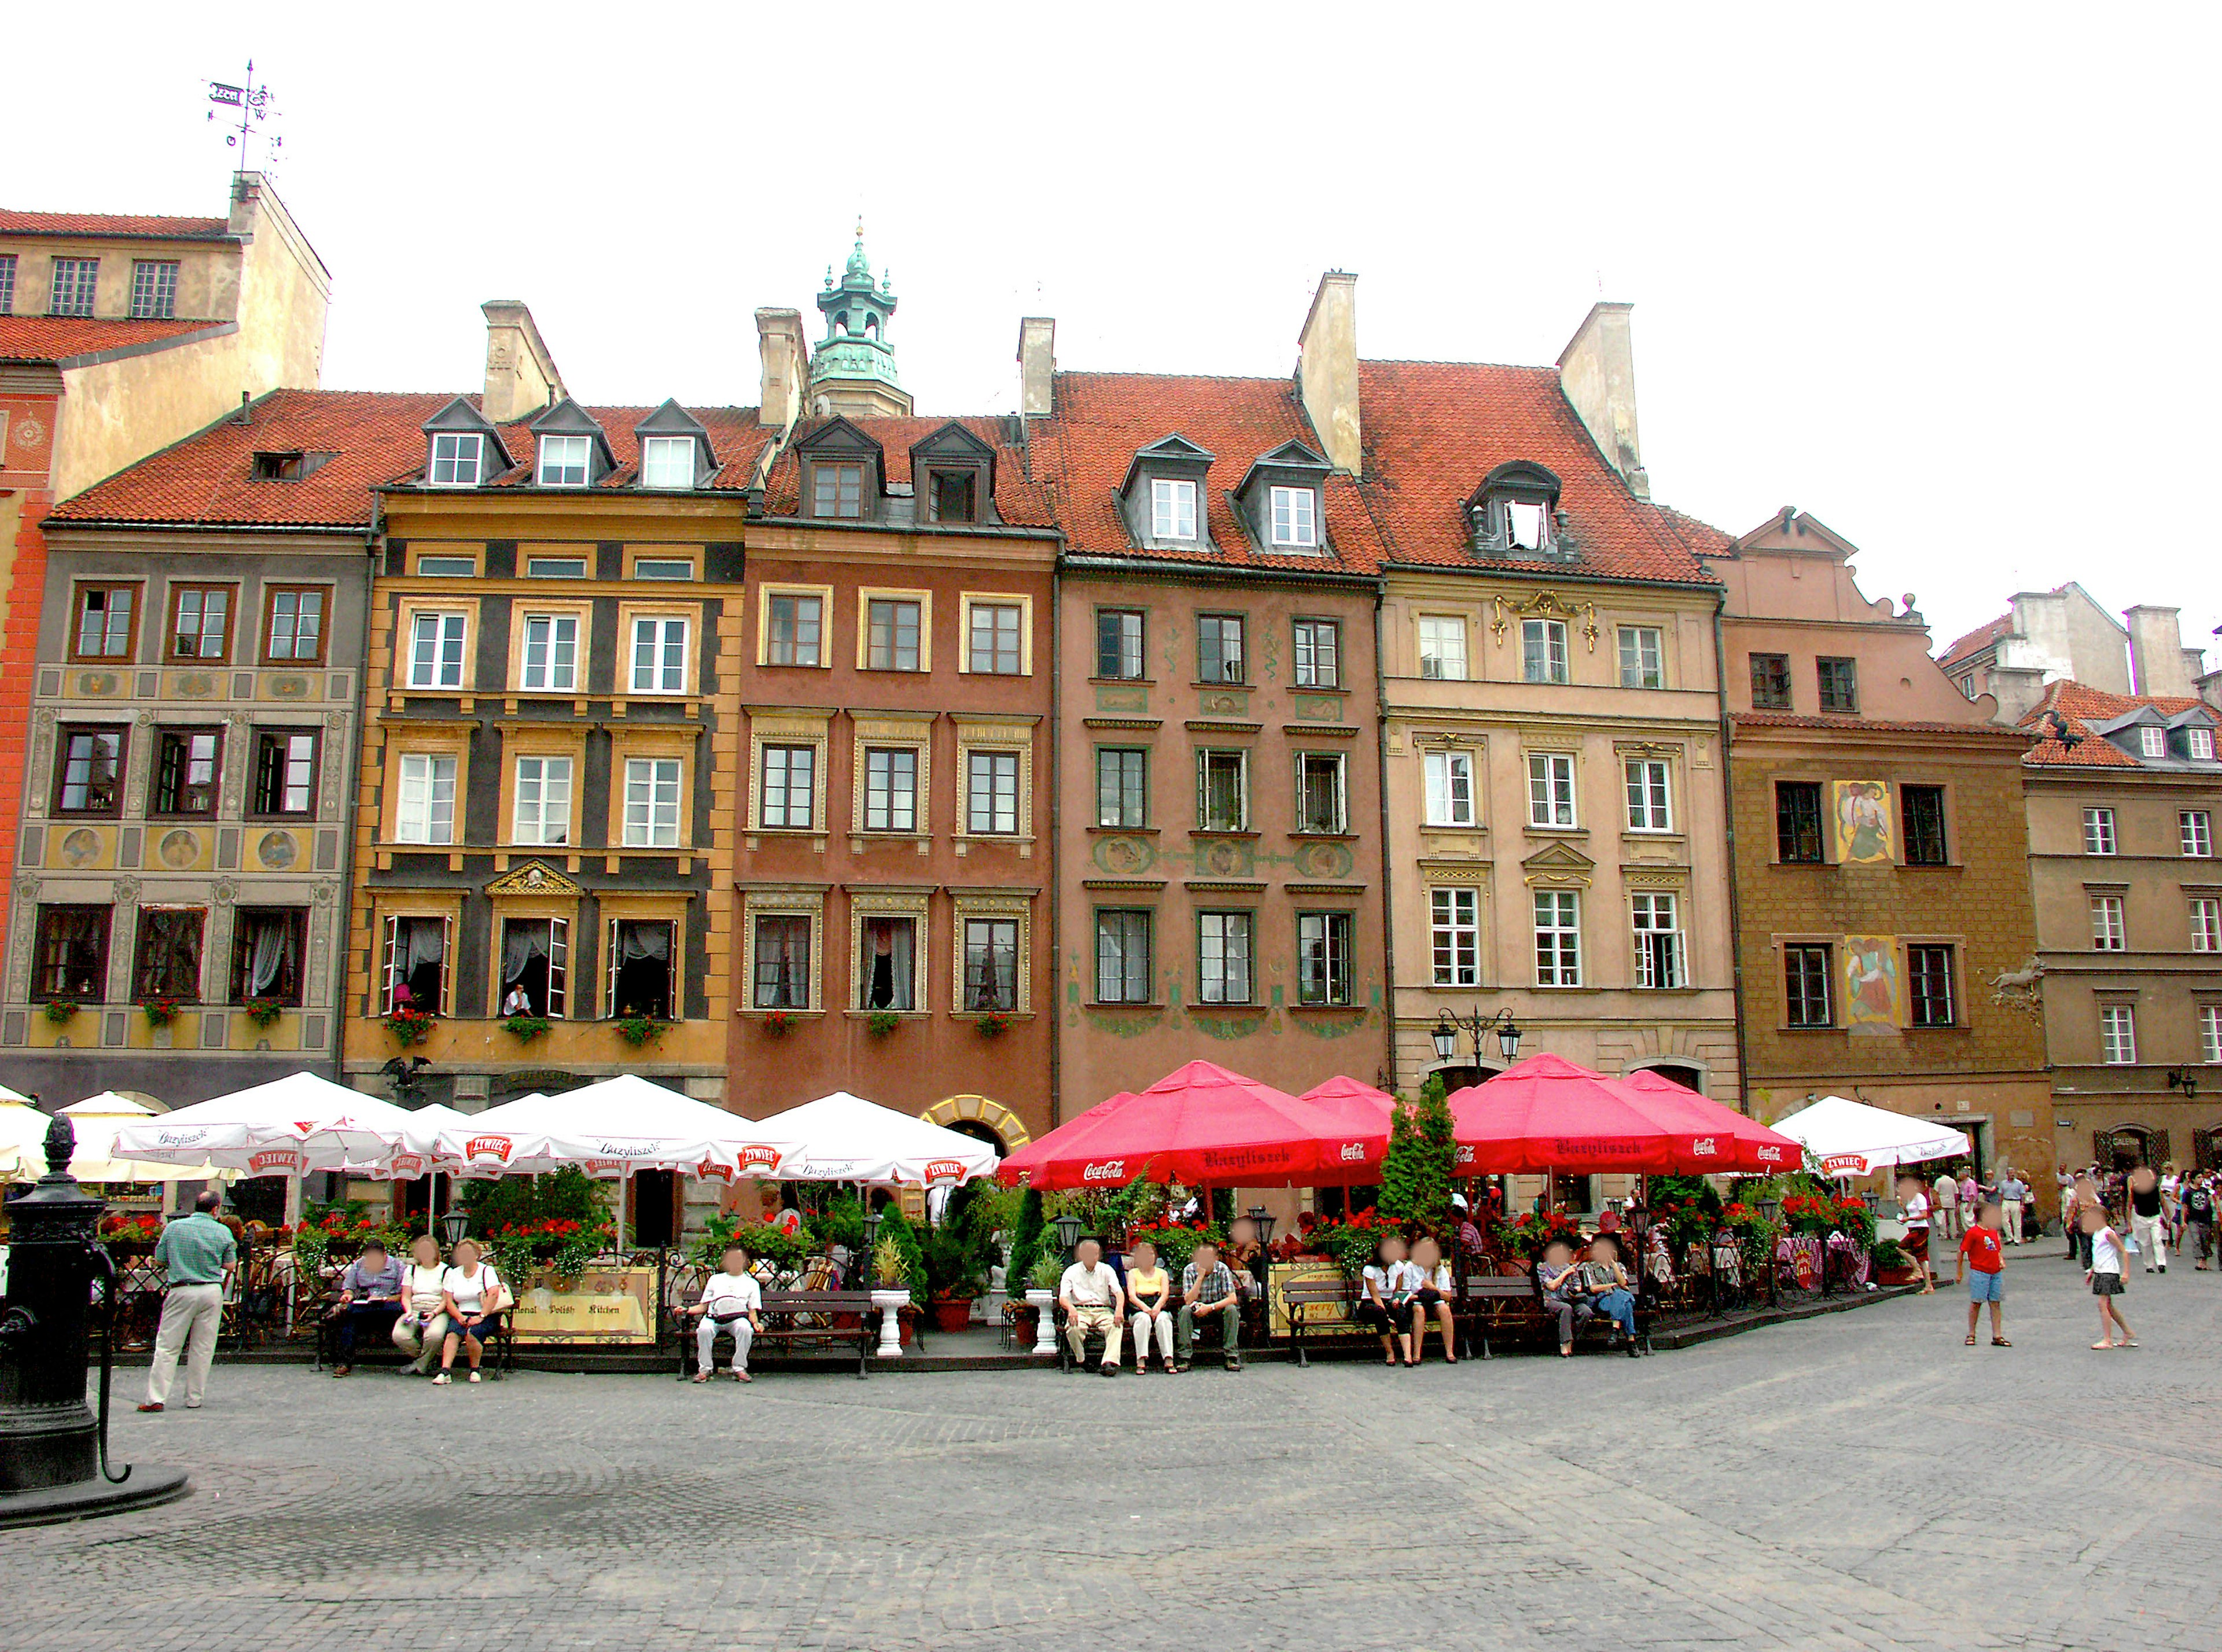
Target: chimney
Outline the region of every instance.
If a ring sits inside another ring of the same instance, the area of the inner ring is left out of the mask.
[[[516,300],[490,300],[481,305],[488,327],[482,412],[488,420],[498,424],[512,422],[544,408],[568,394],[558,371],[525,304]]]
[[[755,312],[759,337],[761,367],[759,416],[761,424],[783,431],[790,429],[804,410],[807,381],[808,360],[799,310],[761,307]]]
[[[1021,319],[1017,356],[1020,369],[1020,415],[1050,417],[1054,411],[1054,318],[1043,317],[1027,317]]]
[[[1355,274],[1331,270],[1322,275],[1300,336],[1297,374],[1304,409],[1334,468],[1356,476],[1362,468],[1360,400],[1355,327]]]
[[[1606,458],[1638,498],[1649,499],[1651,489],[1640,455],[1629,304],[1600,302],[1594,305],[1558,361],[1563,391]]]
[[[2194,694],[2181,636],[2178,607],[2139,605],[2126,611],[2134,694],[2191,698]]]

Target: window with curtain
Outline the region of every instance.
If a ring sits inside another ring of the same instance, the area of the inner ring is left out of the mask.
[[[1018,922],[1014,919],[966,919],[965,923],[966,1010],[977,1012],[1013,1012],[1018,1008]]]
[[[124,732],[119,728],[63,728],[59,734],[55,813],[110,815],[116,813],[120,802]]]
[[[1097,970],[1097,1002],[1107,1003],[1147,1003],[1152,992],[1151,942],[1152,915],[1148,910],[1104,910],[1096,913]]]
[[[307,914],[304,909],[242,907],[238,908],[233,937],[230,1002],[240,1004],[268,1000],[291,1008],[302,1004],[302,977]]]
[[[133,991],[135,1001],[164,1000],[197,1001],[200,996],[202,942],[206,914],[203,908],[142,908],[139,911],[133,968]]]
[[[256,730],[252,812],[259,815],[306,814],[313,809],[319,734],[317,730]]]
[[[1341,911],[1298,914],[1299,972],[1299,1002],[1304,1005],[1340,1006],[1350,1003],[1349,962],[1352,927],[1352,914]]]
[[[504,1016],[520,1014],[560,1019],[566,1015],[568,975],[568,921],[561,918],[505,919],[502,925],[500,1014]]]
[[[755,919],[753,1007],[762,1009],[805,1009],[809,1004],[811,920],[801,914],[762,914]]]
[[[515,763],[513,841],[521,845],[560,845],[569,842],[573,760],[568,756],[519,756]]]
[[[611,924],[609,1007],[613,1015],[643,1015],[659,1020],[674,1020],[674,956],[676,925],[669,920],[615,920]]]
[[[918,1008],[915,992],[917,920],[912,917],[867,916],[863,920],[859,1008],[869,1010],[909,1011]]]
[[[443,1012],[448,924],[443,917],[411,915],[388,919],[384,1014],[405,1004],[434,1015]]]
[[[165,730],[159,732],[153,812],[159,814],[199,815],[212,813],[215,807],[220,733],[219,730]]]
[[[1238,1004],[1252,1002],[1252,937],[1255,914],[1246,912],[1200,913],[1199,917],[1199,996],[1202,1002]]]
[[[447,845],[455,842],[455,813],[457,763],[455,756],[435,754],[403,754],[399,759],[399,782],[396,813],[395,840],[406,844]]]
[[[104,906],[46,905],[38,908],[31,996],[34,1001],[99,1002],[105,996],[105,980],[111,908]]]

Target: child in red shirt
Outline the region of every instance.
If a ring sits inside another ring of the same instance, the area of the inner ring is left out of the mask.
[[[2012,1347],[2003,1332],[2004,1278],[2000,1230],[2003,1212],[1996,1203],[1983,1205],[1959,1245],[1957,1276],[1970,1287],[1966,1346],[1976,1346],[1979,1314],[1983,1304],[1989,1303],[1993,1347]]]

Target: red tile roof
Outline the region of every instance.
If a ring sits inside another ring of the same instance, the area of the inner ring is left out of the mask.
[[[1852,735],[1871,733],[1936,733],[1989,735],[2014,739],[2024,738],[2016,731],[1980,720],[1956,722],[1915,719],[1899,720],[1765,711],[1734,712],[1731,718],[1736,727],[1816,729]]]
[[[208,320],[140,320],[35,316],[0,316],[0,361],[63,364],[112,352],[137,349],[228,325]]]
[[[2137,758],[2092,731],[2090,723],[2108,721],[2148,706],[2168,716],[2198,708],[2206,709],[2210,720],[2222,725],[2222,718],[2194,697],[2121,695],[2093,688],[2067,678],[2049,683],[2039,703],[2020,719],[2018,727],[2029,733],[2050,726],[2050,713],[2057,710],[2071,732],[2082,737],[2072,750],[2048,734],[2024,754],[2026,766],[2137,769],[2143,766]]]
[[[227,219],[160,216],[22,211],[0,209],[0,235],[38,235],[83,237],[112,237],[212,240],[229,237],[229,227]]]
[[[1073,554],[1117,556],[1158,562],[1371,575],[1384,557],[1381,536],[1354,481],[1339,474],[1327,480],[1323,501],[1328,556],[1261,550],[1238,519],[1228,497],[1257,460],[1292,440],[1322,451],[1290,380],[1131,374],[1060,373],[1054,380],[1054,415],[1032,423],[1035,474],[1051,485]],[[1137,452],[1176,432],[1214,455],[1206,490],[1210,545],[1191,553],[1136,547],[1114,497]]]
[[[686,409],[707,431],[719,467],[707,486],[712,491],[738,491],[749,487],[764,448],[778,434],[762,426],[756,408],[689,408]],[[616,465],[593,486],[598,489],[623,487],[637,482],[639,457],[636,427],[656,411],[655,407],[581,406],[580,410],[600,425]],[[530,418],[499,427],[502,445],[516,462],[511,469],[489,479],[486,486],[510,488],[534,487],[537,472],[537,441]],[[425,462],[421,437],[416,463],[402,482],[420,482]]]
[[[849,422],[882,447],[886,484],[907,487],[914,485],[909,450],[919,443],[953,422],[995,449],[995,504],[999,518],[1006,524],[1045,527],[1055,526],[1055,517],[1047,490],[1027,475],[1026,454],[1008,440],[1009,421],[999,416],[851,417]],[[794,446],[833,421],[826,417],[799,420],[789,441],[774,466],[766,487],[765,510],[773,516],[794,516],[800,512],[800,465]]]
[[[1966,656],[1993,647],[2013,630],[2013,616],[2010,612],[1952,642],[1937,657],[1941,667],[1949,671]]]
[[[1698,552],[1726,550],[1731,537],[1696,519],[1638,499],[1605,460],[1562,391],[1557,368],[1416,361],[1361,361],[1359,379],[1365,496],[1380,525],[1392,562],[1710,585],[1718,582],[1698,561]],[[1544,465],[1561,480],[1560,507],[1581,559],[1576,565],[1479,560],[1474,555],[1463,505],[1492,469],[1515,459]]]

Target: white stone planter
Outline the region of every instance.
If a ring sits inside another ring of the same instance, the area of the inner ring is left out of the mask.
[[[910,1293],[905,1290],[876,1290],[871,1292],[871,1304],[883,1313],[881,1338],[876,1353],[878,1357],[901,1357],[902,1354],[901,1341],[900,1312],[911,1303]]]
[[[1028,1289],[1026,1299],[1037,1309],[1037,1341],[1032,1351],[1035,1355],[1056,1355],[1057,1350],[1054,1310],[1057,1298],[1054,1291],[1044,1289]]]

